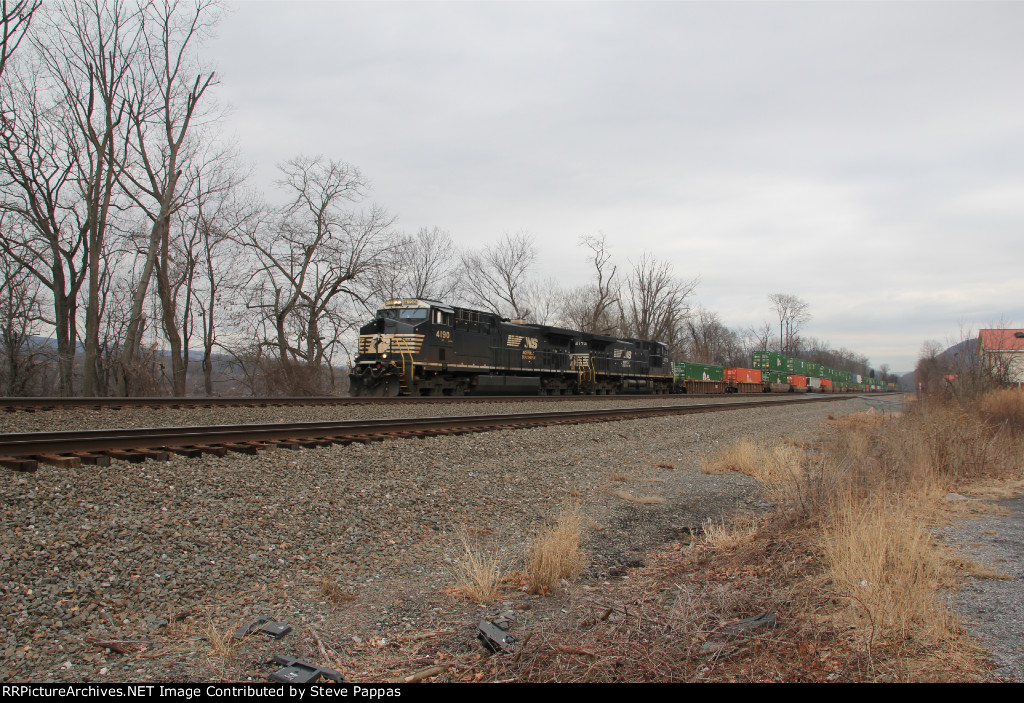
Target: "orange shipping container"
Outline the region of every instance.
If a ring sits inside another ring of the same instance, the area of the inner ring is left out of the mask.
[[[805,388],[807,385],[807,377],[800,375],[794,375],[792,374],[788,376],[790,385],[799,388]]]
[[[832,388],[833,386],[833,381],[830,379],[821,378],[821,386],[824,388]]]
[[[724,371],[724,377],[726,381],[738,383],[762,383],[762,374],[760,370],[741,368],[726,368]]]

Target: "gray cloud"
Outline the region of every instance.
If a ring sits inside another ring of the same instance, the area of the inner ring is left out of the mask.
[[[976,327],[1004,315],[1023,325],[1024,139],[1023,43],[1024,5],[1017,3],[258,3],[234,5],[208,55],[222,73],[221,99],[234,107],[230,125],[264,185],[273,181],[273,165],[298,153],[322,153],[358,164],[375,183],[374,198],[399,213],[401,226],[441,225],[464,245],[525,228],[541,240],[544,273],[576,277],[586,274],[577,236],[603,230],[623,263],[646,249],[671,259],[680,275],[701,275],[698,300],[735,326],[768,319],[766,294],[786,290],[809,300],[815,318],[805,331],[867,354],[876,362],[908,370],[924,338],[945,338],[963,320]]]

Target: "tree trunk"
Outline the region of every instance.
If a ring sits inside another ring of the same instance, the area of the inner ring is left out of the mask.
[[[177,327],[176,312],[177,307],[174,292],[170,285],[168,270],[168,245],[169,233],[165,231],[160,265],[156,267],[157,275],[157,290],[161,303],[162,317],[162,326],[170,347],[172,371],[172,394],[177,397],[185,396],[187,368],[182,359],[182,338]]]
[[[133,393],[139,344],[141,343],[142,311],[158,253],[163,230],[168,227],[168,217],[162,216],[153,222],[146,261],[138,285],[132,296],[132,305],[121,357],[121,371],[118,381],[118,394],[127,397]]]

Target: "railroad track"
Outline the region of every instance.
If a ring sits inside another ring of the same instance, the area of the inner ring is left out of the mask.
[[[451,417],[399,418],[343,421],[149,428],[0,434],[0,464],[19,471],[34,471],[40,462],[68,468],[89,464],[107,466],[115,459],[136,462],[151,460],[168,460],[171,454],[194,457],[209,453],[222,456],[230,452],[255,454],[262,450],[281,447],[290,449],[464,433],[563,424],[610,421],[669,415],[727,411],[737,409],[852,399],[857,395],[837,395],[736,401],[724,403],[680,405]]]
[[[535,402],[577,400],[648,399],[660,397],[649,394],[619,394],[613,395],[520,396],[474,396],[374,397],[322,396],[277,397],[228,396],[222,397],[97,397],[93,398],[71,397],[0,397],[0,409],[7,412],[30,412],[66,409],[123,410],[145,408],[168,408],[175,409],[237,407],[341,406],[440,403]],[[696,394],[670,397],[722,397],[721,394]],[[737,395],[756,397],[764,395],[759,393]]]

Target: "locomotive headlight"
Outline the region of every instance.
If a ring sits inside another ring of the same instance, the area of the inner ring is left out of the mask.
[[[386,359],[388,358],[388,354],[387,353],[383,353],[382,355],[382,359]]]

